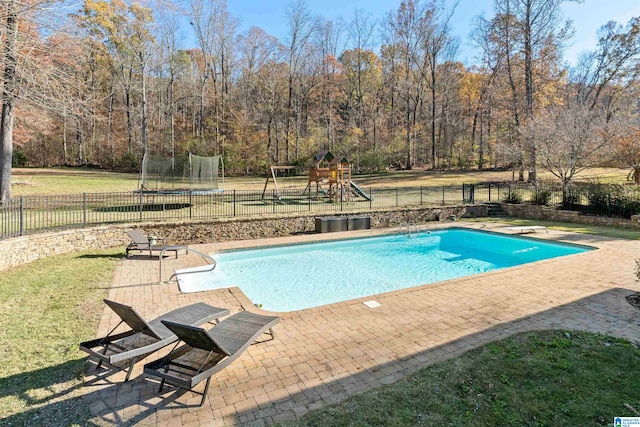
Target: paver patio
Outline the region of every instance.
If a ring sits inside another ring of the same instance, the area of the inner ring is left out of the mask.
[[[165,387],[163,395],[157,393],[158,383],[141,375],[143,362],[136,364],[130,382],[122,383],[125,374],[104,375],[112,371],[89,369],[83,392],[96,424],[127,424],[177,426],[253,424],[261,425],[294,418],[309,411],[396,380],[432,363],[457,356],[477,346],[524,331],[543,329],[589,330],[640,342],[640,312],[625,301],[625,296],[639,289],[634,276],[635,259],[640,253],[640,242],[549,230],[549,234],[540,234],[535,237],[595,246],[597,250],[464,278],[401,290],[374,296],[381,306],[372,310],[361,303],[370,297],[299,311],[279,314],[282,320],[274,329],[277,339],[250,348],[233,364],[212,378],[208,397],[202,407],[197,407],[201,396]],[[126,259],[118,266],[107,298],[134,306],[145,318],[153,318],[174,308],[200,301],[236,312],[243,309],[259,312],[238,288],[181,294],[176,283],[158,285],[158,260],[142,256]],[[193,246],[204,253],[233,248],[377,234],[396,230],[373,230],[358,232],[336,233]],[[165,277],[175,269],[204,264],[199,256],[191,254],[177,259],[165,258]],[[97,335],[102,336],[119,321],[105,308]],[[500,224],[456,223],[457,226],[503,231]],[[148,357],[145,362],[161,356],[161,352]]]

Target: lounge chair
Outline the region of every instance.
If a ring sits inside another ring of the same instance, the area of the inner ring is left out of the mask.
[[[177,336],[161,323],[164,320],[178,322],[194,326],[201,325],[218,319],[229,314],[229,310],[210,306],[204,303],[198,303],[179,308],[163,315],[147,323],[132,307],[105,299],[104,301],[122,320],[104,337],[80,343],[80,349],[99,360],[97,368],[103,363],[123,371],[127,372],[125,382],[129,380],[132,368],[135,363],[149,354],[178,340]],[[122,323],[126,323],[132,330],[112,335],[113,333]],[[117,362],[129,362],[125,367],[116,365]]]
[[[127,230],[127,233],[132,240],[132,242],[126,247],[126,256],[128,256],[130,251],[136,250],[140,252],[149,251],[149,256],[152,257],[152,252],[155,251],[161,252],[162,251],[170,251],[175,253],[176,259],[178,256],[178,251],[186,248],[182,246],[173,246],[152,244],[153,238],[145,235],[142,231],[135,229]],[[155,238],[164,243],[165,238]]]
[[[229,365],[237,358],[264,333],[268,333],[271,337],[268,341],[274,338],[272,327],[280,321],[279,317],[258,315],[244,310],[225,319],[208,331],[204,329],[167,321],[162,322],[187,345],[177,346],[165,357],[156,361],[145,364],[144,374],[162,379],[159,390],[161,393],[165,382],[180,388],[202,395],[201,406],[206,397],[212,375]],[[192,389],[206,378],[206,384],[203,392],[197,392]]]

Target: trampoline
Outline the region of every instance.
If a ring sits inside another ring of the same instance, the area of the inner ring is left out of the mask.
[[[171,195],[176,194],[207,195],[216,194],[224,191],[224,164],[222,156],[202,157],[190,153],[184,156],[174,157],[161,157],[145,154],[142,162],[141,173],[141,187],[135,192],[146,194]]]

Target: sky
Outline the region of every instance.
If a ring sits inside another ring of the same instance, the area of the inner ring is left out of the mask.
[[[581,3],[567,2],[563,4],[566,18],[572,19],[575,30],[575,37],[565,53],[565,60],[574,65],[580,52],[593,49],[596,45],[596,30],[611,19],[625,25],[633,16],[640,16],[640,0],[585,0]],[[228,7],[231,13],[240,20],[240,32],[252,26],[258,26],[282,40],[286,37],[287,28],[285,14],[287,0],[228,0]],[[349,23],[355,9],[361,9],[376,19],[384,17],[389,11],[397,9],[402,0],[306,0],[307,5],[312,13],[321,15],[328,19],[335,19],[341,16]],[[461,0],[452,18],[453,33],[460,38],[460,53],[459,58],[466,66],[474,63],[475,50],[469,45],[468,39],[472,18],[483,13],[487,17],[491,17],[493,0]]]

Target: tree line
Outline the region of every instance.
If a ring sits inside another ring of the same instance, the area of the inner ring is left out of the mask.
[[[200,155],[223,155],[227,172],[238,174],[262,173],[268,165],[306,165],[319,148],[347,155],[357,171],[374,171],[389,167],[470,168],[513,168],[521,179],[535,181],[538,167],[549,170],[565,185],[581,168],[605,163],[629,166],[640,183],[640,132],[638,80],[640,69],[640,17],[625,23],[607,22],[599,29],[597,46],[581,55],[576,66],[567,68],[561,53],[574,34],[570,20],[563,16],[562,4],[568,0],[494,0],[492,15],[470,21],[470,40],[479,50],[476,65],[467,67],[458,60],[460,40],[453,36],[451,25],[457,2],[442,0],[407,0],[378,18],[356,9],[350,22],[313,15],[303,0],[294,0],[285,7],[286,34],[280,39],[255,26],[243,31],[223,0],[188,0],[180,3],[157,0],[84,0],[79,6],[56,0],[6,0],[1,8],[2,89],[0,199],[9,201],[11,166],[91,165],[104,168],[138,170],[143,155],[175,156],[190,152]]]

